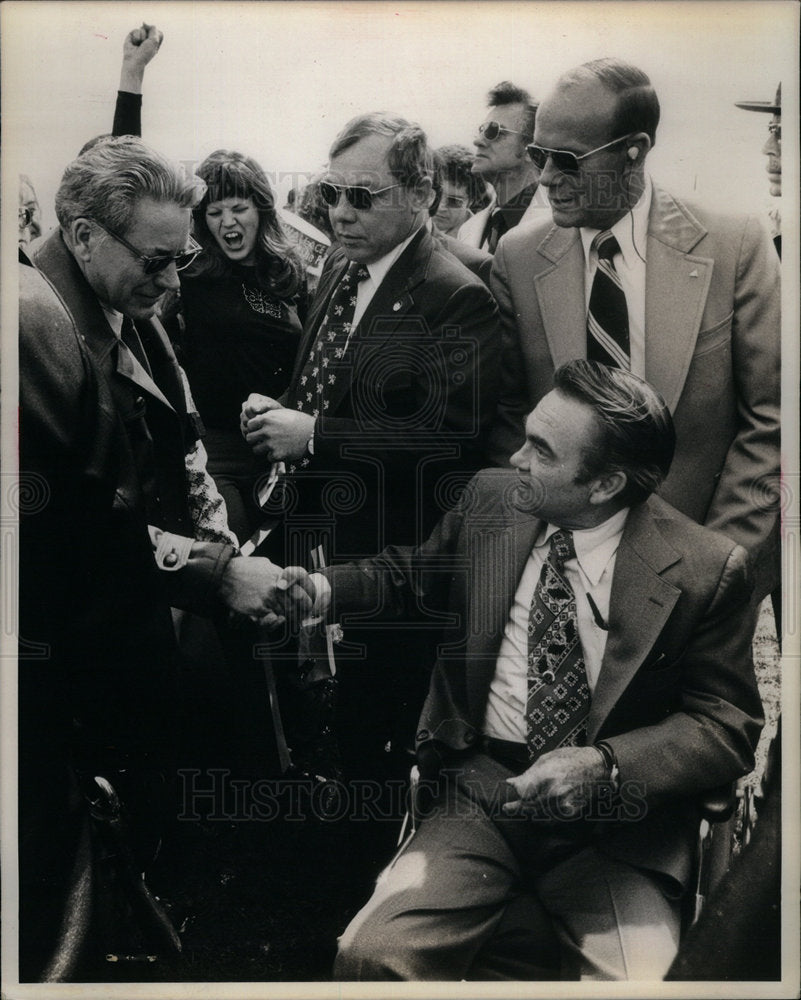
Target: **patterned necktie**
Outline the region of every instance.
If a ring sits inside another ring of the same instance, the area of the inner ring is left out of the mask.
[[[614,255],[620,251],[618,241],[609,230],[598,234],[593,240],[591,248],[596,248],[598,255],[598,263],[592,285],[587,320],[587,358],[610,366],[630,370],[629,324],[626,297],[613,262]]]
[[[329,408],[325,397],[326,387],[334,385],[351,336],[359,282],[368,278],[370,272],[356,261],[350,263],[329,302],[326,312],[310,350],[296,388],[295,398],[290,406],[316,417]]]
[[[530,608],[528,628],[528,688],[526,708],[527,743],[531,759],[535,760],[544,753],[562,746],[584,745],[590,699],[582,648],[578,632],[576,601],[572,588],[564,575],[564,562],[576,556],[571,533],[560,529],[551,537],[549,554],[543,564]]]

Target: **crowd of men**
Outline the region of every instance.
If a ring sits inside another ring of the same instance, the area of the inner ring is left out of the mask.
[[[200,194],[195,181],[137,137],[97,143],[66,168],[56,199],[58,228],[31,247],[20,267],[20,468],[45,498],[22,522],[20,657],[20,824],[21,970],[29,979],[71,977],[64,913],[76,914],[73,859],[86,857],[98,774],[120,781],[146,868],[159,796],[168,800],[180,663],[173,610],[277,625],[282,650],[301,621],[320,620],[323,651],[338,623],[336,735],[348,776],[384,776],[388,746],[405,772],[417,754],[423,817],[340,940],[334,975],[340,979],[660,979],[676,957],[702,794],[750,772],[763,719],[750,651],[759,603],[779,586],[778,527],[780,318],[778,254],[757,219],[688,204],[660,187],[645,166],[657,138],[660,104],[645,72],[618,60],[599,59],[564,74],[538,104],[510,82],[494,87],[474,143],[472,171],[491,186],[491,201],[447,235],[435,228],[440,196],[455,199],[420,126],[392,114],[359,114],[335,135],[321,186],[334,238],[304,328],[289,389],[276,400],[253,388],[240,413],[242,437],[280,478],[268,510],[275,526],[255,555],[242,555],[206,462],[189,386],[156,314],[193,249],[189,215]]]

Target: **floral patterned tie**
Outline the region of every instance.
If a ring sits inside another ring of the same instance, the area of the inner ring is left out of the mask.
[[[336,384],[337,372],[347,349],[352,333],[352,324],[356,304],[358,283],[370,276],[365,266],[353,261],[348,267],[332,296],[309,353],[297,384],[294,407],[316,418],[329,407],[325,397],[326,387]]]

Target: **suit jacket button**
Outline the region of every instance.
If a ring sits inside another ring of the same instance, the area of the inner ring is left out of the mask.
[[[418,741],[424,741],[430,739],[431,733],[426,729],[421,729],[417,734]]]
[[[137,407],[144,405],[144,397],[140,395],[136,397],[134,402]]]
[[[474,730],[467,730],[464,735],[464,739],[465,743],[469,745],[476,741],[477,735]]]

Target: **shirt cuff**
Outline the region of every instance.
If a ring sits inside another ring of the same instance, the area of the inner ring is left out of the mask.
[[[327,578],[323,575],[319,573],[312,573],[309,577],[315,588],[315,599],[311,614],[315,617],[321,617],[325,616],[329,609],[331,604],[332,592],[331,586]]]

